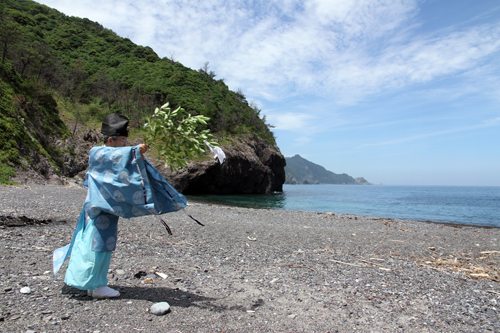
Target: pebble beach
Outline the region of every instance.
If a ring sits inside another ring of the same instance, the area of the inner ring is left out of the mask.
[[[52,251],[69,243],[86,196],[86,189],[76,186],[20,185],[0,187],[0,332],[349,332],[500,332],[500,229],[338,214],[334,212],[313,212],[251,209],[191,202],[185,211],[206,225],[199,226],[181,211],[162,216],[174,233],[171,237],[154,216],[119,220],[117,248],[112,257],[107,284],[121,292],[118,299],[96,300],[79,290],[64,285],[64,266],[55,279],[52,273]],[[164,315],[153,315],[152,307],[163,302],[170,304],[170,310]]]

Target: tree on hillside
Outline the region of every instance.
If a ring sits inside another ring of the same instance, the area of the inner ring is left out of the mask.
[[[101,118],[107,113],[114,112],[125,114],[130,118],[132,126],[141,126],[148,111],[167,100],[174,109],[182,105],[188,113],[209,117],[208,127],[219,135],[241,135],[245,133],[253,133],[269,142],[275,141],[272,133],[260,117],[259,110],[250,106],[241,90],[234,92],[221,80],[215,80],[216,75],[207,60],[199,70],[193,70],[176,61],[173,52],[169,57],[160,59],[151,48],[136,45],[128,39],[120,37],[112,31],[95,22],[77,17],[69,17],[53,9],[30,0],[0,0],[0,25],[0,50],[3,64],[9,62],[23,80],[27,78],[44,89],[48,88],[59,92],[58,98],[68,99],[71,103],[83,103],[93,107],[82,107],[82,112],[89,113],[78,119]]]
[[[22,39],[20,30],[19,25],[15,23],[13,19],[7,15],[4,11],[0,9],[0,44],[2,48],[2,64],[4,64],[9,51],[14,45]]]
[[[210,70],[209,64],[208,60],[207,63],[206,61],[201,69],[199,69],[199,72],[212,79],[216,77],[216,76],[215,72]]]

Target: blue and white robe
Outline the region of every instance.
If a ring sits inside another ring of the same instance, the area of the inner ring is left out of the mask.
[[[187,201],[185,197],[174,189],[147,160],[142,158],[138,146],[113,148],[113,147],[98,146],[91,149],[89,156],[89,171],[86,175],[84,186],[88,188],[88,194],[76,226],[71,243],[54,251],[53,256],[53,269],[55,276],[67,258],[71,254],[70,264],[65,279],[66,283],[81,289],[93,289],[107,284],[106,275],[112,251],[116,248],[118,218],[123,217],[127,218],[153,214],[157,215],[179,210],[187,206]],[[95,276],[101,276],[96,281]]]

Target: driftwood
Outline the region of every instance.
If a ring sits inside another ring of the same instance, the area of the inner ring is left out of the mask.
[[[385,268],[384,266],[379,264],[375,263],[360,259],[356,259],[356,260],[366,263],[377,266],[384,268]]]
[[[500,269],[495,265],[491,265],[487,262],[485,263],[481,263],[489,257],[478,257],[475,262],[472,258],[466,257],[459,257],[458,255],[453,258],[435,258],[433,257],[424,259],[420,259],[415,262],[418,265],[431,269],[444,272],[449,271],[457,273],[463,273],[468,277],[474,279],[485,279],[495,281],[500,281]],[[499,251],[484,251],[480,253],[486,255],[499,253]]]
[[[330,261],[346,265],[357,267],[361,267],[362,268],[366,266],[354,265],[356,264],[346,263],[344,262],[331,259],[330,260]]]
[[[281,267],[299,268],[306,268],[315,272],[316,272],[316,270],[310,267],[301,265],[291,264],[279,264],[274,267],[270,268],[269,269],[269,270],[274,269]]]

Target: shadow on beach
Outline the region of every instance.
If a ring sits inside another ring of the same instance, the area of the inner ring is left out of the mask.
[[[250,311],[259,306],[263,305],[264,301],[262,300],[248,308],[241,306],[219,306],[211,303],[220,300],[219,298],[206,297],[199,294],[181,290],[178,288],[152,287],[138,287],[128,286],[124,287],[109,285],[112,288],[120,291],[120,296],[116,298],[104,299],[95,299],[87,295],[87,291],[64,285],[61,291],[62,294],[69,295],[69,298],[84,302],[110,300],[108,301],[123,300],[139,300],[148,301],[153,303],[166,302],[172,307],[180,307],[184,308],[195,307],[202,309],[206,309],[217,312],[230,311]]]

